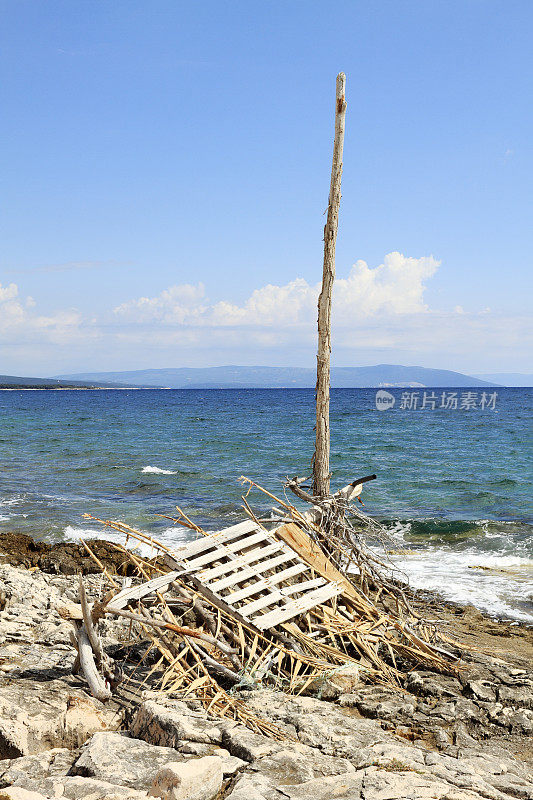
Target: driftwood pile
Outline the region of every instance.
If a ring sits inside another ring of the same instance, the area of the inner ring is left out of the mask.
[[[355,482],[321,504],[306,493],[297,479],[286,484],[314,505],[305,513],[244,478],[250,490],[255,486],[275,501],[282,522],[269,531],[243,498],[249,519],[217,533],[206,533],[182,512],[172,520],[194,531],[198,537],[175,551],[125,523],[97,520],[124,535],[124,545],[115,545],[123,554],[125,567],[136,574],[135,584],[123,586],[119,576],[110,574],[99,563],[108,585],[106,594],[90,607],[80,578],[80,618],[76,623],[77,668],[83,673],[94,696],[107,701],[121,680],[122,669],[105,654],[97,632],[98,622],[107,615],[129,619],[131,636],[145,651],[124,681],[139,691],[146,687],[179,698],[194,698],[216,715],[233,717],[256,731],[277,735],[273,726],[250,712],[237,690],[266,685],[291,693],[318,692],[327,677],[350,666],[362,681],[400,686],[404,672],[416,666],[451,673],[455,672],[454,657],[441,647],[443,640],[434,625],[419,619],[411,610],[402,589],[387,572],[387,565],[370,552],[359,526],[373,527],[366,515],[354,514],[347,506],[372,476]],[[149,557],[140,557],[140,544],[150,549]],[[384,596],[394,600],[394,612],[389,603],[382,605]],[[89,554],[99,562],[86,543]],[[150,662],[150,669],[139,669]]]

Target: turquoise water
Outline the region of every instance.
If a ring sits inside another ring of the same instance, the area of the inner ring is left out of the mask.
[[[155,515],[172,513],[177,503],[207,529],[219,528],[242,517],[239,476],[244,474],[279,494],[286,475],[308,475],[313,448],[314,394],[312,390],[203,390],[43,391],[0,391],[0,530],[19,530],[50,541],[76,537],[95,531],[96,525],[81,518],[84,511],[104,518],[119,519],[173,542],[188,535]],[[374,390],[332,390],[332,487],[341,487],[354,478],[375,472],[379,477],[363,490],[366,511],[384,521],[400,544],[411,551],[398,562],[415,586],[441,589],[450,598],[475,604],[496,614],[525,619],[531,614],[533,535],[530,478],[532,389],[498,389],[494,408],[464,410],[439,408],[443,390],[435,390],[437,409],[401,409],[402,390],[390,390],[397,400],[392,410],[376,411]],[[270,506],[261,495],[251,495],[257,510],[267,512]]]

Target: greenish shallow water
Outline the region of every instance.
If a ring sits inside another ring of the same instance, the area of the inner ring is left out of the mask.
[[[171,514],[177,503],[209,530],[219,528],[241,518],[239,476],[243,473],[278,494],[285,476],[308,473],[313,446],[314,391],[310,390],[224,390],[42,391],[0,391],[0,530],[19,530],[48,540],[75,539],[97,529],[81,517],[85,511],[106,519],[120,519],[174,543],[189,535],[182,529],[172,528],[156,514]],[[533,514],[530,500],[532,389],[498,389],[494,409],[480,409],[481,391],[475,389],[477,408],[469,410],[439,408],[443,390],[435,390],[437,408],[401,409],[401,390],[390,390],[396,400],[394,408],[381,412],[376,410],[374,390],[332,390],[332,455],[333,487],[339,487],[360,476],[375,472],[379,478],[364,488],[366,511],[384,521],[400,544],[413,551],[397,563],[415,586],[437,589],[458,602],[471,602],[497,615],[532,620]],[[260,495],[251,497],[260,511],[268,512],[268,505]],[[458,390],[459,406],[465,390]],[[497,571],[470,569],[483,566]]]

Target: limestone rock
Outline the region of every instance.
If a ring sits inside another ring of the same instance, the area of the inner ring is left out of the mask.
[[[66,680],[53,680],[40,683],[30,679],[19,679],[3,686],[0,690],[0,758],[14,758],[35,753],[56,747],[78,748],[92,733],[120,725],[120,715],[79,690],[72,687],[72,683]]]
[[[279,743],[263,735],[254,733],[242,726],[230,727],[223,732],[223,744],[231,754],[247,762],[252,762],[261,757],[269,755],[280,749]]]
[[[351,762],[347,759],[325,756],[317,750],[298,743],[286,743],[284,748],[272,754],[259,759],[253,763],[251,769],[255,774],[263,776],[269,780],[272,785],[293,785],[312,780],[316,778],[353,772],[355,768]]]
[[[53,749],[47,751],[10,760],[0,761],[0,786],[7,786],[14,785],[28,790],[33,789],[46,778],[56,776],[63,776],[68,773],[77,756],[77,751],[71,751],[65,748]]]
[[[117,800],[147,800],[148,794],[143,791],[138,791],[126,786],[121,786],[81,776],[67,776],[59,779],[47,779],[42,785],[42,790],[49,798],[60,798],[64,800]]]
[[[292,800],[337,800],[352,800],[360,797],[363,779],[363,774],[354,772],[340,775],[329,776],[324,778],[318,778],[293,786],[281,785],[279,788],[284,796],[288,796]]]
[[[224,780],[233,776],[247,766],[247,762],[237,757],[230,754],[229,751],[224,748],[211,748],[210,755],[218,756],[221,760]]]
[[[305,687],[304,694],[309,695],[325,700],[334,700],[344,694],[348,694],[354,691],[361,683],[360,671],[356,664],[351,663],[347,663],[315,679],[310,683],[304,678],[301,685]]]
[[[131,735],[154,744],[176,748],[180,741],[188,741],[218,745],[222,745],[222,731],[220,721],[209,719],[205,713],[191,710],[183,701],[168,701],[164,704],[148,700],[141,703],[135,713],[130,728]]]
[[[527,685],[514,687],[504,686],[500,687],[498,691],[498,699],[502,704],[512,706],[516,708],[533,709],[533,690],[530,684],[525,684]]]
[[[377,770],[366,773],[362,783],[362,792],[365,800],[397,800],[401,798],[411,798],[418,800],[450,800],[454,795],[452,787],[448,784],[437,780],[431,776],[426,776],[410,772],[395,773],[382,770]],[[480,796],[473,792],[467,791],[459,795],[455,794],[456,800],[480,800]]]
[[[467,683],[467,690],[470,694],[479,699],[488,702],[494,702],[496,699],[496,692],[491,682],[487,680],[483,680],[472,680]]]
[[[215,756],[209,756],[198,759],[185,762],[176,762],[168,765],[158,772],[151,786],[150,795],[167,800],[213,800],[222,788],[223,775],[221,759]]]
[[[103,732],[96,734],[85,744],[79,757],[71,769],[70,774],[83,776],[123,786],[129,786],[136,789],[148,789],[159,769],[172,762],[183,759],[178,752],[172,748],[152,745],[140,740],[116,732]]]
[[[249,775],[246,773],[240,776],[228,795],[226,795],[225,800],[286,800],[287,795],[277,791],[265,777],[260,775]]]
[[[49,800],[44,795],[18,787],[8,787],[8,788],[0,790],[0,800]]]

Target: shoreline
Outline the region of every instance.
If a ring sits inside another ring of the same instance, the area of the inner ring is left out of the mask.
[[[213,717],[191,696],[186,701],[155,692],[149,680],[151,661],[137,676],[144,684],[119,684],[110,701],[103,703],[91,697],[84,679],[73,673],[75,651],[69,640],[72,614],[76,612],[80,571],[91,601],[99,600],[104,590],[101,575],[80,544],[39,542],[24,534],[0,535],[0,800],[27,800],[22,790],[34,792],[30,800],[47,800],[53,796],[74,800],[90,795],[95,800],[147,800],[167,776],[197,775],[198,796],[207,800],[372,800],[409,798],[413,800],[504,800],[533,798],[530,769],[533,764],[533,677],[532,673],[533,629],[517,624],[497,622],[471,607],[448,603],[430,592],[409,592],[409,603],[417,614],[438,622],[459,659],[457,677],[411,667],[398,689],[374,683],[350,673],[348,684],[328,675],[320,689],[299,696],[263,686],[235,688],[244,706],[276,727],[283,738],[255,733],[228,718]],[[145,646],[131,638],[131,623],[124,619],[107,619],[100,625],[104,650],[123,666],[126,677],[139,669]],[[120,577],[123,564],[121,554],[105,539],[91,542],[103,565]],[[160,790],[162,800],[182,796]],[[218,776],[209,793],[206,788],[214,772]]]
[[[11,531],[0,531],[0,563],[8,563],[28,567],[37,567],[66,574],[73,574],[81,569],[83,575],[94,571],[94,565],[80,542],[73,539],[54,541],[36,539],[30,534]],[[442,593],[431,588],[417,587],[412,583],[398,580],[410,597],[418,601],[422,600],[432,606],[435,602],[455,616],[471,609],[481,614],[485,620],[511,627],[516,627],[533,632],[533,620],[524,620],[517,616],[503,615],[486,610],[472,602],[462,602],[448,598]],[[113,570],[118,562],[112,540],[108,540],[103,537],[95,538],[91,536],[88,541],[97,547],[100,556],[104,561],[108,559]],[[501,577],[513,577],[515,573],[510,569],[472,565],[467,569]],[[397,551],[393,555],[401,557],[403,552]],[[50,564],[56,565],[51,569]]]
[[[422,616],[426,614],[434,618],[437,613],[439,623],[450,628],[454,636],[468,647],[485,647],[488,654],[498,651],[510,657],[527,658],[533,663],[533,625],[519,620],[497,617],[478,608],[474,605],[457,603],[432,590],[414,588],[408,584],[401,584],[411,606]],[[38,540],[25,533],[0,533],[0,563],[32,570],[40,570],[46,574],[71,576],[99,574],[99,570],[80,542],[51,542]],[[131,577],[129,569],[121,572],[123,560],[113,541],[102,538],[86,540],[100,561],[111,573]],[[508,647],[500,648],[504,640],[513,643],[515,653],[509,652]]]

